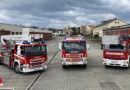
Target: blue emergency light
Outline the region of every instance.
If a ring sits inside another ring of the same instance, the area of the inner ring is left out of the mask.
[[[66,37],[64,37],[63,40],[66,40]]]
[[[83,40],[85,40],[85,37],[80,38]]]
[[[125,36],[122,37],[125,41],[126,37]]]
[[[46,43],[44,42],[46,41],[41,41],[42,44]]]
[[[29,44],[31,43],[26,41],[24,42],[22,43],[24,44]]]

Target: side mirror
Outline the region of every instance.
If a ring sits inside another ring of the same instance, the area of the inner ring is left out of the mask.
[[[62,50],[62,43],[59,43],[59,50]]]
[[[89,44],[85,45],[87,46],[87,50],[89,50]]]

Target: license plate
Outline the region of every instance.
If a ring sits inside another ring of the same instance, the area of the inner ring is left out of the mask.
[[[118,61],[111,61],[112,64],[118,64]]]

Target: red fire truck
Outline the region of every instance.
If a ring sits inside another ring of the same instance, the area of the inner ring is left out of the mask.
[[[87,55],[86,44],[86,40],[83,36],[79,35],[75,36],[68,36],[64,37],[61,44],[59,45],[61,45],[62,55],[62,65],[64,69],[67,65],[83,65],[85,68],[87,64]]]
[[[112,36],[108,35],[105,35],[104,37],[103,35],[102,42],[104,46],[103,49],[103,64],[106,66],[118,66],[125,67],[129,67],[129,63],[130,47],[130,41],[129,37],[116,35],[110,35]]]
[[[18,73],[21,72],[31,72],[41,70],[47,69],[47,53],[45,41],[42,41],[38,43],[32,43],[30,42],[30,38],[24,38],[29,36],[24,35],[26,36],[18,35],[13,35],[15,36],[11,35],[12,36],[6,35],[8,36],[1,36],[1,43],[2,41],[5,47],[2,47],[1,45],[0,52],[0,64],[5,64],[14,69],[14,71]],[[14,44],[12,46],[11,42],[12,40]]]

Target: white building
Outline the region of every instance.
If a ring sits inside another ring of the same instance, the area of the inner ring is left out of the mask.
[[[52,38],[52,31],[46,30],[48,29],[44,30],[46,29],[34,28],[21,26],[13,25],[8,24],[0,23],[0,35],[14,35],[27,34],[43,34],[44,39],[47,40]]]

